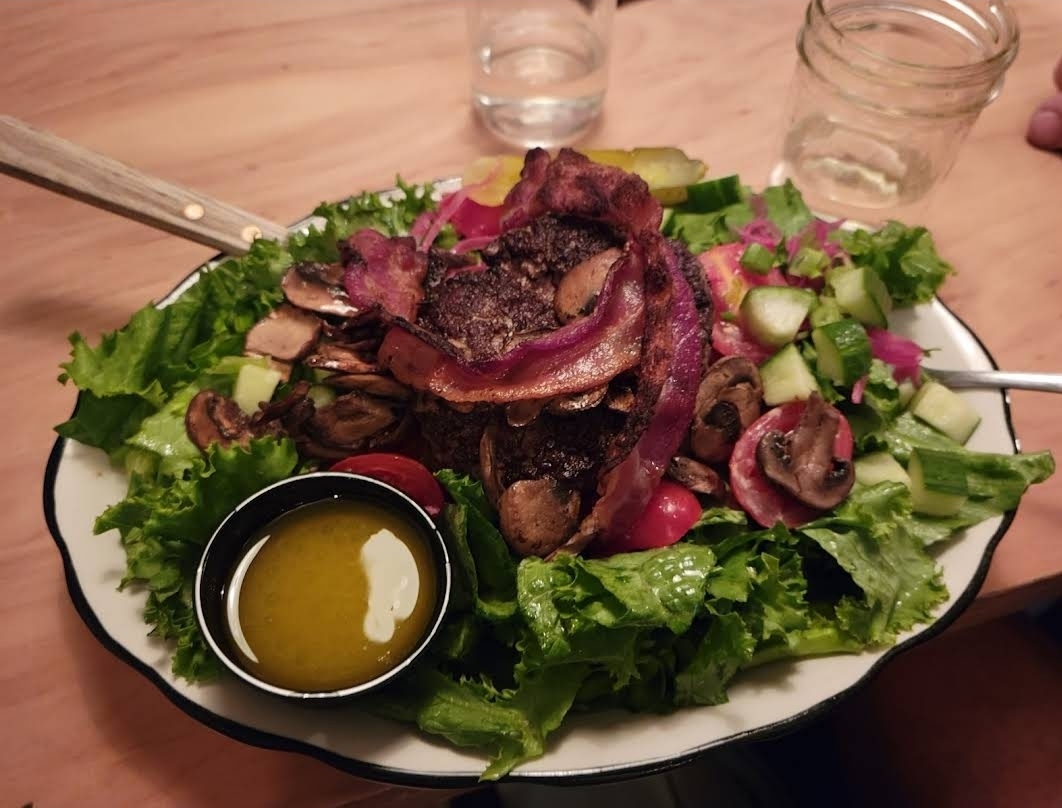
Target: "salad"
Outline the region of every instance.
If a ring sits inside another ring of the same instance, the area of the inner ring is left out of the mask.
[[[222,675],[198,628],[190,591],[204,545],[227,512],[253,492],[293,474],[333,466],[376,473],[416,496],[429,472],[445,489],[445,503],[432,502],[456,567],[452,608],[427,660],[364,706],[486,755],[488,780],[542,754],[549,735],[573,712],[612,709],[661,712],[725,702],[728,683],[748,668],[781,659],[889,646],[947,599],[933,547],[984,520],[1014,509],[1027,487],[1054,473],[1051,454],[986,454],[963,447],[979,423],[976,411],[920,369],[925,349],[888,329],[892,309],[929,302],[951,271],[925,229],[892,222],[877,232],[847,230],[814,217],[790,183],[755,193],[734,176],[703,180],[704,166],[673,149],[549,154],[476,161],[458,192],[437,197],[432,186],[399,185],[395,195],[365,194],[315,210],[322,223],[281,243],[256,241],[247,256],[215,265],[167,306],[147,305],[93,346],[75,332],[63,376],[81,390],[76,411],[58,434],[105,451],[129,473],[128,495],[98,516],[94,532],[117,530],[128,559],[123,585],[143,585],[150,632],[173,644],[173,673],[194,682]]]

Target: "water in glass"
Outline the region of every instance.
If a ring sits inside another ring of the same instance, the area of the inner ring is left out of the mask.
[[[589,22],[574,15],[557,13],[546,10],[530,10],[495,19],[479,31],[479,40],[473,50],[472,96],[474,105],[488,127],[504,138],[522,146],[554,146],[575,140],[589,128],[598,115],[607,85],[607,42]]]

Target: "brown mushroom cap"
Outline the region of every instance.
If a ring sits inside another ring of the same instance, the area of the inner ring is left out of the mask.
[[[498,503],[500,529],[508,544],[520,555],[546,557],[565,542],[571,536],[577,525],[580,505],[580,496],[577,492],[567,489],[551,479],[521,480],[508,487],[501,496]]]
[[[325,378],[321,383],[338,390],[350,392],[355,391],[380,398],[396,401],[405,401],[411,399],[413,394],[411,389],[400,383],[390,376],[368,373],[336,373]]]
[[[212,390],[206,389],[200,391],[190,402],[185,415],[185,429],[190,440],[203,452],[212,444],[217,443],[224,447],[228,447],[235,443],[246,445],[251,439],[250,419],[233,400]]]
[[[670,462],[666,474],[672,480],[693,492],[718,501],[725,501],[727,494],[726,485],[722,478],[716,471],[700,462],[684,456],[675,456]]]
[[[695,405],[695,416],[691,427],[690,438],[692,452],[700,460],[707,463],[723,462],[728,459],[738,438],[760,415],[763,389],[757,368],[750,360],[739,356],[723,357],[708,368],[698,390]]]
[[[496,451],[497,429],[492,425],[484,429],[481,436],[479,446],[479,475],[486,494],[490,502],[496,507],[505,489],[501,467],[496,458]]]
[[[321,313],[343,317],[353,317],[359,314],[361,310],[353,305],[343,286],[343,268],[338,265],[311,263],[297,263],[290,267],[282,278],[281,287],[288,300],[294,305],[300,308]]]
[[[367,356],[348,345],[337,343],[323,343],[318,345],[316,351],[303,360],[303,364],[309,367],[349,374],[358,374],[379,373],[383,370],[375,360],[375,355]]]
[[[619,249],[609,248],[592,256],[573,267],[558,282],[554,296],[554,310],[560,322],[565,323],[590,313],[595,305],[609,271],[621,254]]]
[[[830,509],[844,500],[854,484],[854,471],[852,462],[833,456],[833,448],[841,415],[817,394],[813,394],[809,399],[805,410],[795,428],[786,434],[776,429],[766,433],[756,447],[757,460],[766,476],[805,504],[818,509]]]
[[[311,313],[287,304],[282,304],[257,323],[248,331],[245,341],[245,352],[253,354],[270,356],[275,359],[290,362],[296,361],[307,355],[316,343],[320,335],[322,327],[321,320]]]
[[[305,426],[305,431],[318,441],[337,448],[353,450],[362,448],[363,442],[394,425],[400,417],[388,403],[356,392],[340,395],[331,403],[316,411]]]
[[[604,385],[581,393],[575,393],[550,399],[546,408],[548,412],[559,415],[587,410],[597,406],[602,403],[608,391],[608,386]]]

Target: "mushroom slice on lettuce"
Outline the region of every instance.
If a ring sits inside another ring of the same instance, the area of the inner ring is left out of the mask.
[[[767,478],[809,506],[824,510],[832,508],[841,503],[852,489],[855,477],[852,461],[834,456],[833,448],[840,420],[839,412],[825,403],[820,395],[812,394],[805,410],[795,428],[788,432],[773,430],[764,434],[756,448],[757,461]]]

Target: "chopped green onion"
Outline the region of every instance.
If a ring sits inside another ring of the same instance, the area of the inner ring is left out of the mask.
[[[742,267],[759,274],[767,274],[775,264],[775,254],[761,244],[755,242],[748,245],[743,252],[739,260]]]
[[[812,278],[820,277],[829,265],[829,258],[823,251],[806,246],[800,248],[790,262],[788,269],[789,275]]]

